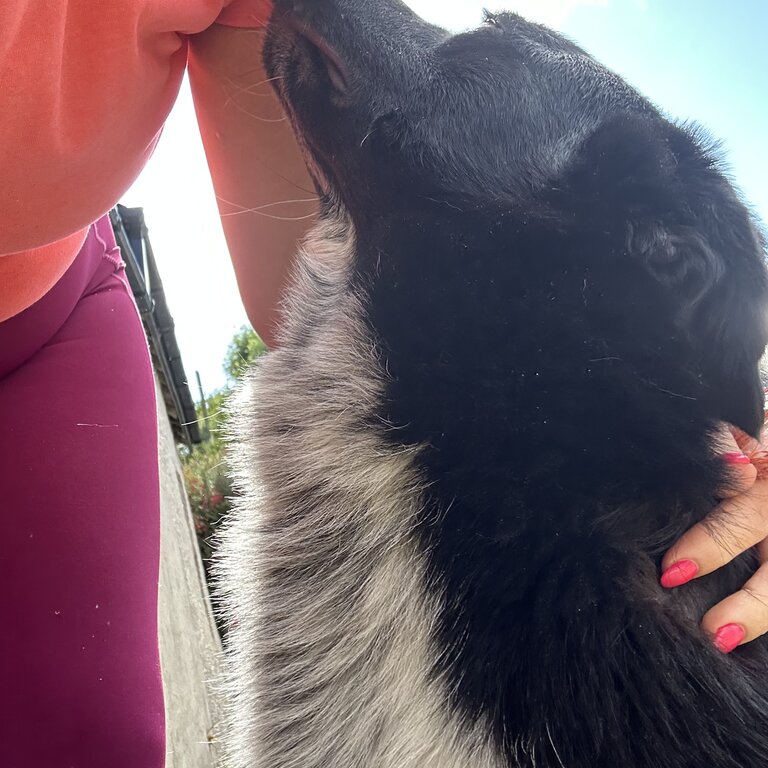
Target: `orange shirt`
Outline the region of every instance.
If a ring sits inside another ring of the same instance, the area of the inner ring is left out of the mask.
[[[186,35],[201,32],[215,22],[234,26],[261,27],[271,4],[266,0],[0,0],[0,243],[0,322],[28,307],[49,290],[69,266],[83,242],[88,226],[113,206],[138,175],[154,149],[163,124],[177,96],[187,59]]]

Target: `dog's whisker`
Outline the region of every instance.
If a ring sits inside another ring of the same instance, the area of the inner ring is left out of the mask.
[[[237,204],[227,200],[217,195],[216,199],[232,207],[236,207],[238,210],[221,214],[221,218],[243,214],[260,212],[275,207],[294,204],[312,203],[316,203],[320,200],[317,198],[303,198],[272,202],[260,206],[248,207]]]
[[[363,148],[364,145],[369,138],[374,134],[376,129],[374,128],[373,128],[365,135],[360,143],[360,148]]]
[[[283,78],[279,76],[267,78],[247,86],[237,86],[234,80],[228,77],[228,82],[235,87],[226,100],[224,106],[228,106],[234,102],[236,103],[237,98],[245,94],[259,96],[265,96],[272,97],[271,89],[266,89],[261,93],[257,93],[257,90],[269,84],[281,81]]]

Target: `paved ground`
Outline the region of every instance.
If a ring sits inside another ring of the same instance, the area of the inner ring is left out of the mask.
[[[212,615],[179,462],[161,398],[159,398],[160,418],[161,501],[162,507],[160,599],[159,611],[161,656],[165,686],[167,721],[167,768],[218,768],[220,756],[214,735],[220,719],[220,710],[208,684],[217,677],[219,669],[218,658],[221,650]]]

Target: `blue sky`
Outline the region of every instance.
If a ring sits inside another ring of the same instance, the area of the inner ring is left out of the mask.
[[[431,20],[457,30],[472,26],[480,20],[483,7],[514,10],[531,19],[545,23],[566,34],[638,88],[671,118],[697,121],[722,141],[735,181],[758,214],[768,222],[768,152],[765,147],[768,118],[768,46],[764,39],[768,24],[768,0],[734,0],[730,3],[712,0],[518,0],[505,3],[490,0],[408,0],[412,6]],[[193,382],[195,369],[200,371],[207,392],[225,383],[221,363],[230,337],[246,321],[230,266],[188,90],[185,85],[153,159],[123,200],[124,204],[144,207],[151,238],[174,318],[187,374]]]

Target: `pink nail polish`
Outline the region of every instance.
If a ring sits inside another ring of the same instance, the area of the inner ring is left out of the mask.
[[[697,564],[690,560],[684,559],[674,563],[665,570],[662,575],[660,581],[662,586],[669,589],[680,586],[688,582],[695,577],[698,572],[699,568]]]
[[[731,653],[744,640],[746,633],[743,627],[737,624],[732,623],[723,626],[717,632],[714,639],[714,643],[717,649],[725,654]]]
[[[729,463],[736,464],[747,464],[751,463],[750,458],[742,453],[732,452],[722,453],[723,460]]]

